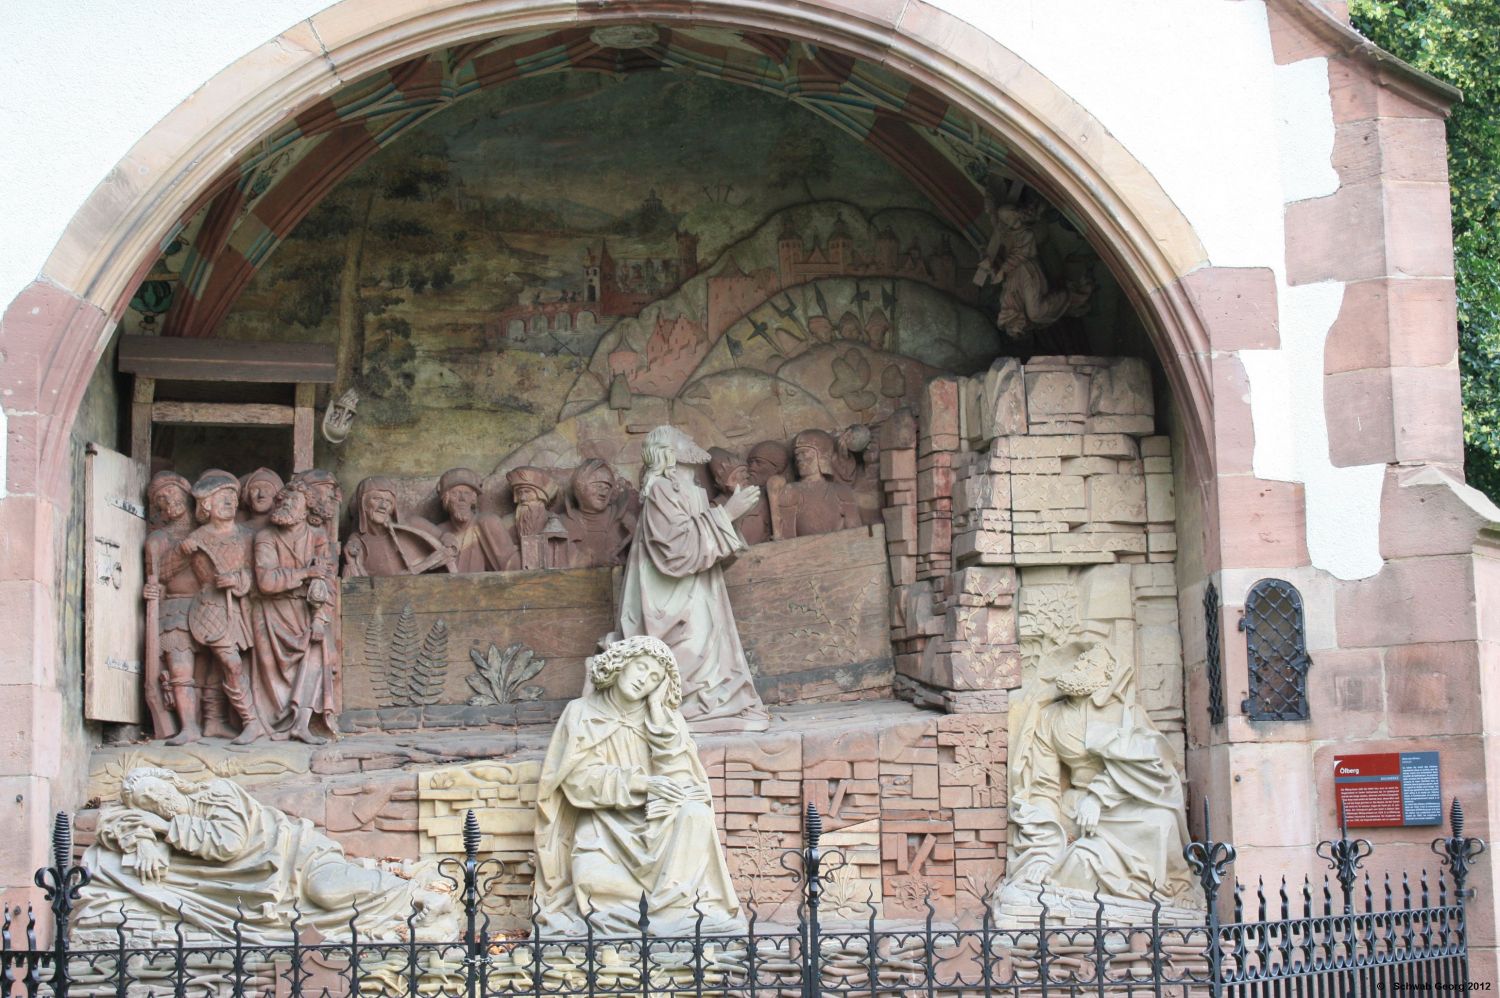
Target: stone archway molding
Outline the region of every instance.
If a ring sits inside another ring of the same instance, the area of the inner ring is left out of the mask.
[[[430,0],[343,0],[293,27],[220,72],[139,140],[74,217],[31,290],[49,299],[51,318],[13,307],[6,324],[39,325],[38,404],[37,490],[61,498],[65,491],[68,429],[90,376],[107,344],[109,333],[169,232],[216,193],[215,184],[244,151],[295,115],[351,81],[437,48],[511,32],[648,20],[771,32],[811,40],[878,63],[950,100],[1001,139],[1012,154],[1007,163],[1042,193],[1074,214],[1145,320],[1186,421],[1195,469],[1207,477],[1214,467],[1208,336],[1177,280],[1209,261],[1191,225],[1144,166],[1078,103],[1020,57],[964,21],[921,0],[902,3],[843,0],[664,0],[626,4],[599,0],[490,0],[461,4],[435,4]]]

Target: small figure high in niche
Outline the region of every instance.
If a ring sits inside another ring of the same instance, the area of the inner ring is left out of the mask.
[[[239,502],[239,481],[225,470],[206,470],[193,487],[197,518],[202,524],[180,542],[179,550],[189,557],[199,587],[188,613],[189,630],[196,646],[210,655],[219,668],[223,692],[242,726],[233,743],[246,744],[268,734],[254,705],[246,654],[252,647],[248,602],[253,593],[253,533],[234,519]],[[182,689],[174,685],[174,696]]]
[[[266,723],[307,744],[323,744],[327,739],[312,732],[310,723],[315,714],[325,719],[331,731],[334,700],[328,650],[335,644],[333,617],[336,567],[322,531],[307,523],[308,486],[296,478],[279,492],[270,518],[273,525],[257,533],[254,542],[255,578],[261,595],[252,609],[255,649],[255,695]]]
[[[421,526],[401,523],[398,510],[396,486],[390,478],[373,476],[360,482],[355,491],[356,531],[344,545],[344,578],[420,574],[447,561],[447,553],[437,535]]]
[[[1065,289],[1052,290],[1039,262],[1038,237],[1043,227],[1038,204],[998,204],[988,190],[985,195],[985,208],[992,221],[992,233],[973,278],[976,285],[997,284],[1000,288],[996,326],[1013,339],[1050,326],[1066,316],[1078,316],[1087,312],[1094,285],[1087,277],[1072,280]]]
[[[535,902],[543,926],[558,933],[584,934],[586,913],[600,935],[638,934],[639,900],[646,896],[651,932],[662,936],[693,933],[701,910],[703,933],[743,932],[744,922],[718,837],[707,775],[680,710],[682,685],[672,650],[655,637],[639,636],[619,641],[588,661],[589,691],[563,709],[543,764],[537,802]]]
[[[144,673],[144,695],[156,739],[168,739],[170,744],[186,744],[202,738],[198,690],[195,677],[195,651],[188,623],[189,613],[200,586],[188,555],[180,550],[180,544],[194,529],[192,486],[185,478],[171,471],[161,471],[152,477],[147,490],[152,517],[162,525],[147,536],[144,549],[146,622]]]
[[[251,946],[284,945],[295,925],[314,927],[328,938],[346,938],[357,907],[360,938],[390,941],[404,940],[414,908],[418,939],[449,940],[458,929],[451,895],[438,888],[437,872],[420,866],[410,879],[346,858],[342,847],[316,829],[312,823],[256,801],[243,788],[224,778],[195,784],[170,770],[139,766],[127,772],[121,786],[121,803],[101,810],[96,840],[82,860],[95,875],[75,914],[74,929],[101,932],[111,941],[125,914],[124,931],[148,934],[181,925],[223,942],[238,939]]]
[[[1036,885],[1143,900],[1159,896],[1165,903],[1202,906],[1181,851],[1188,840],[1183,783],[1172,760],[1174,751],[1133,698],[1129,670],[1119,667],[1105,645],[1075,642],[1058,651],[1077,655],[1075,664],[1055,678],[1056,696],[1043,692],[1021,708],[1020,723],[1012,741],[1009,879],[997,889],[996,901],[1036,899]]]
[[[262,467],[241,478],[240,483],[241,495],[239,512],[236,518],[254,533],[269,525],[270,515],[283,484],[281,477],[273,470]]]
[[[460,574],[517,570],[520,566],[520,551],[510,528],[498,514],[479,511],[481,480],[476,472],[466,468],[456,468],[443,473],[438,484],[440,501],[448,519],[432,527],[447,553],[446,572]]]
[[[762,501],[736,521],[736,525],[747,544],[754,545],[771,539],[769,507],[760,488],[752,483],[747,463],[731,451],[716,447],[709,449],[709,470],[718,491],[712,502],[716,506],[723,506],[736,491],[742,488],[749,488],[761,493]]]
[[[812,428],[799,433],[794,440],[793,448],[799,480],[790,484],[778,477],[771,479],[767,489],[770,499],[775,538],[784,539],[828,533],[861,525],[858,501],[851,487],[832,478],[838,446],[833,436],[825,431]]]
[[[620,610],[620,632],[627,637],[648,634],[667,642],[682,669],[684,716],[700,731],[765,730],[770,720],[755,688],[737,629],[724,578],[723,562],[748,548],[734,523],[762,501],[757,490],[741,487],[721,506],[712,506],[692,471],[677,462],[705,463],[710,457],[679,429],[664,425],[648,433],[642,449],[642,512],[625,571]]]
[[[609,463],[595,457],[579,466],[572,475],[563,522],[573,549],[570,562],[573,567],[613,566],[625,563],[635,528],[636,512],[631,507],[632,493],[618,478]]]

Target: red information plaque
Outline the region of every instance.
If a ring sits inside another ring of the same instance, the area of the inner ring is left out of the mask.
[[[1380,827],[1441,824],[1442,810],[1439,776],[1439,754],[1435,752],[1408,752],[1349,755],[1337,756],[1334,761],[1336,804],[1350,827]]]

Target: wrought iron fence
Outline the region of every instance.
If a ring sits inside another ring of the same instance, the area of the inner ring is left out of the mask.
[[[795,924],[769,925],[750,912],[744,933],[713,935],[700,931],[677,937],[653,936],[644,897],[637,932],[626,936],[548,936],[534,920],[530,934],[493,932],[480,902],[496,866],[479,858],[480,831],[471,811],[465,823],[465,858],[447,861],[463,920],[462,938],[440,943],[418,941],[415,911],[403,942],[361,938],[357,915],[337,942],[299,931],[294,919],[284,945],[247,945],[237,921],[232,942],[192,943],[180,923],[171,946],[132,947],[120,927],[114,945],[70,946],[69,917],[91,877],[73,861],[68,818],[59,813],[54,835],[54,865],[36,874],[57,925],[52,946],[38,946],[34,911],[8,910],[0,937],[0,994],[7,996],[267,996],[322,998],[350,995],[411,996],[775,996],[789,998],[908,996],[1242,996],[1436,994],[1468,987],[1467,874],[1485,844],[1463,834],[1462,810],[1454,800],[1450,834],[1432,843],[1441,863],[1434,876],[1403,873],[1374,882],[1362,868],[1372,847],[1345,832],[1317,849],[1335,875],[1317,884],[1235,887],[1221,899],[1223,879],[1236,851],[1207,834],[1184,851],[1208,902],[1201,924],[1169,924],[1154,899],[1146,925],[1109,924],[1104,901],[1097,898],[1092,920],[1060,922],[1040,891],[1036,922],[1022,926],[999,924],[988,908],[968,927],[938,918],[929,898],[926,917],[903,925],[880,921],[830,920],[819,912],[823,888],[843,859],[820,848],[821,820],[809,804],[801,849],[787,850],[787,870],[800,886]],[[1222,921],[1220,900],[1234,915]]]

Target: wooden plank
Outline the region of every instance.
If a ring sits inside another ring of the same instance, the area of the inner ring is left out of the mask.
[[[155,402],[151,407],[152,423],[164,425],[243,426],[293,426],[295,418],[294,406],[259,403],[250,404],[192,402]]]
[[[312,468],[314,457],[314,405],[316,390],[315,384],[305,383],[297,383],[295,397],[293,435],[293,471],[300,471]]]
[[[336,374],[335,349],[331,344],[235,341],[211,338],[126,335],[122,337],[118,353],[119,371],[166,380],[332,384]]]
[[[151,455],[152,423],[151,412],[155,391],[155,378],[136,376],[133,390],[131,416],[131,459],[142,462],[149,467]]]
[[[144,632],[142,592],[144,585],[142,551],[147,530],[145,505],[147,465],[110,450],[91,446],[86,456],[84,589],[85,597],[85,715],[88,719],[124,723],[141,723],[144,716],[141,685]]]

